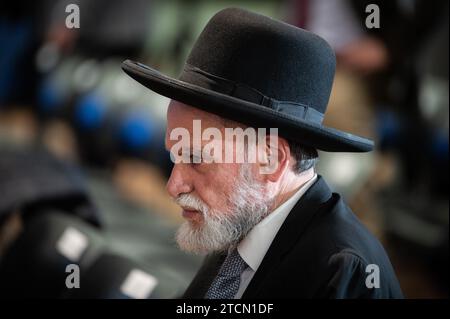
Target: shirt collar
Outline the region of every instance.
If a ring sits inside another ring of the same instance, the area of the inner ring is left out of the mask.
[[[317,173],[312,178],[301,187],[298,191],[282,204],[256,225],[239,244],[237,248],[240,255],[251,269],[256,272],[272,242],[284,221],[290,212],[298,201],[308,189],[317,179]]]

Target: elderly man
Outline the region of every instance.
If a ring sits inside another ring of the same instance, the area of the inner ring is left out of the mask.
[[[158,93],[172,98],[167,115],[166,147],[170,151],[175,164],[167,186],[168,192],[181,207],[186,221],[177,232],[177,242],[182,250],[207,255],[203,265],[185,293],[185,298],[401,298],[402,294],[393,269],[382,246],[357,219],[339,195],[331,191],[322,177],[317,175],[314,169],[318,149],[325,151],[364,152],[374,148],[370,140],[323,126],[322,122],[330,94],[335,68],[335,56],[324,40],[309,32],[255,13],[233,8],[220,11],[209,21],[193,48],[179,79],[170,78],[147,66],[131,61],[124,61],[123,70],[139,82]],[[230,138],[227,134],[231,129],[236,134]],[[268,129],[261,137],[260,128]],[[256,151],[257,156],[250,156],[250,150]],[[236,160],[243,154],[244,161]]]

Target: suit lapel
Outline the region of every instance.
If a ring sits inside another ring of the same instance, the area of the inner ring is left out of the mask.
[[[275,237],[261,264],[243,295],[242,298],[250,298],[255,297],[258,291],[261,287],[264,281],[269,275],[278,265],[285,254],[291,250],[298,241],[312,219],[315,213],[323,204],[329,200],[332,194],[328,186],[320,175],[317,180],[306,192],[296,204],[288,216]]]

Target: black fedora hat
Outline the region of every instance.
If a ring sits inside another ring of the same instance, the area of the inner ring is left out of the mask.
[[[229,8],[219,12],[212,17],[197,40],[178,79],[171,78],[145,65],[128,60],[123,62],[122,67],[125,72],[143,85],[164,96],[204,110],[254,127],[277,128],[280,135],[305,145],[325,151],[344,152],[364,152],[372,150],[374,145],[371,140],[332,128],[323,126],[322,122],[328,102],[334,77],[336,60],[333,50],[322,38],[310,32],[259,14],[236,8]]]

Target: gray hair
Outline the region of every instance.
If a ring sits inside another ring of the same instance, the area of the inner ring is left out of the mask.
[[[297,142],[291,141],[293,140],[288,140],[289,145],[291,154],[296,161],[293,168],[296,173],[299,174],[309,169],[314,167],[318,161],[318,153],[316,149],[301,144]]]

